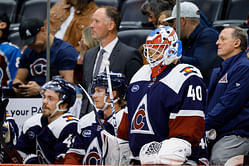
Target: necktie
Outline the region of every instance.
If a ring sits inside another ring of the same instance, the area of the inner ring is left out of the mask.
[[[102,61],[103,57],[103,55],[105,52],[105,50],[103,49],[101,49],[99,55],[95,69],[94,73],[93,77],[94,75],[93,79],[99,72]]]

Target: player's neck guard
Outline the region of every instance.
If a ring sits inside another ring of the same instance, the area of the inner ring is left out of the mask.
[[[160,64],[150,69],[152,69],[152,78],[155,78],[156,77],[166,69],[167,65],[162,65],[162,63],[160,63]]]

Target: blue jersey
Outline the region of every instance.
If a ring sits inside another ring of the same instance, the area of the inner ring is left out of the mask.
[[[56,159],[63,158],[66,152],[69,148],[72,137],[74,135],[77,133],[77,125],[78,119],[73,116],[69,113],[65,113],[49,124],[48,123],[47,118],[39,114],[35,115],[26,121],[24,124],[22,132],[17,142],[16,149],[21,151],[27,154],[35,154],[41,157],[44,163],[55,163]]]
[[[81,118],[78,124],[78,133],[74,140],[72,148],[67,152],[66,163],[67,164],[73,164],[94,165],[98,165],[105,164],[105,156],[103,150],[103,136],[101,133],[103,130],[96,120],[96,117],[93,111],[92,111]],[[128,140],[128,120],[127,109],[122,109],[115,114],[116,118],[117,126],[117,137],[120,138]],[[113,116],[111,116],[106,119],[104,123],[105,131],[114,135],[114,123]],[[112,150],[114,149],[109,149]]]
[[[158,81],[152,81],[151,76],[151,69],[149,65],[144,65],[133,77],[130,83],[127,94],[128,117],[129,121],[129,139],[130,147],[134,156],[138,157],[141,147],[145,144],[154,141],[160,142],[173,137],[180,138],[186,140],[192,144],[192,147],[198,147],[204,134],[204,115],[206,90],[206,86],[198,69],[191,65],[185,64],[179,64],[177,65],[169,65],[158,77]],[[193,152],[192,154],[198,155]]]
[[[77,61],[78,53],[74,47],[70,44],[62,40],[55,38],[54,37],[54,41],[50,49],[50,73],[51,77],[57,75],[59,75],[59,71],[62,70],[73,70]],[[23,53],[23,55],[20,60],[20,63],[19,68],[26,68],[29,72],[28,76],[27,81],[33,81],[37,82],[40,86],[44,84],[46,81],[47,63],[46,54],[46,50],[42,51],[41,53],[37,53],[29,48],[26,48]]]
[[[16,76],[17,69],[21,55],[19,48],[12,44],[7,42],[5,42],[0,44],[0,84],[2,88],[7,89],[11,89],[12,87],[12,82]]]

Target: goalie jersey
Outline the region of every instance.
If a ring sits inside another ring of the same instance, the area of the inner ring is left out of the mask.
[[[186,140],[192,144],[192,155],[195,155],[195,162],[199,155],[198,148],[204,133],[205,124],[204,119],[204,113],[206,97],[206,86],[198,69],[191,65],[185,64],[179,64],[175,65],[171,64],[158,76],[157,80],[152,80],[151,75],[151,69],[149,65],[145,65],[133,76],[128,89],[127,99],[129,126],[129,140],[131,151],[135,157],[139,156],[140,149],[145,144],[154,141],[160,142],[173,137],[180,138]]]
[[[39,162],[38,164],[47,164],[56,163],[64,158],[66,151],[69,149],[72,137],[74,135],[77,133],[77,127],[78,119],[69,113],[65,113],[59,117],[55,120],[49,124],[46,117],[42,116],[42,114],[38,114],[33,116],[27,120],[24,124],[23,129],[19,138],[17,142],[16,149],[21,151],[27,154],[27,155],[31,154],[35,154],[38,156]]]
[[[94,111],[92,111],[84,116],[79,120],[78,127],[78,133],[73,141],[73,145],[72,146],[67,153],[64,164],[95,165],[100,165],[104,164],[113,165],[120,165],[119,161],[115,163],[110,160],[114,160],[114,157],[108,157],[110,151],[115,153],[115,149],[120,147],[114,147],[106,141],[110,138],[117,140],[123,141],[122,143],[127,142],[127,148],[128,146],[128,141],[124,141],[128,139],[128,119],[127,110],[128,109],[124,108],[119,111],[115,113],[116,120],[117,126],[117,137],[112,135],[114,135],[114,123],[113,116],[108,117],[103,123],[105,129],[104,131],[97,121]],[[119,160],[119,152],[117,150],[115,159]],[[98,114],[101,120],[101,115],[103,112],[98,111]],[[108,163],[106,162],[108,158]]]

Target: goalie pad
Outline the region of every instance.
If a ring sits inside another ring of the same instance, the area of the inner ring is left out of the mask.
[[[103,143],[102,146],[102,151],[105,165],[129,165],[130,159],[132,155],[132,153],[129,146],[129,142],[125,140],[118,138],[112,135],[105,130],[102,130],[101,133],[101,138]]]
[[[182,139],[176,138],[171,138],[165,140],[161,142],[151,142],[146,144],[142,147],[140,151],[139,158],[141,162],[141,164],[165,164],[180,165],[187,161],[187,157],[191,155],[191,145],[189,142]]]

